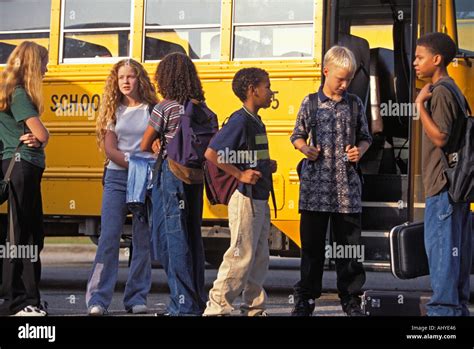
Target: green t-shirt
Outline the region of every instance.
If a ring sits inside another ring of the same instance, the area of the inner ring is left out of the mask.
[[[10,108],[0,113],[0,140],[3,144],[3,159],[10,159],[13,157],[15,150],[19,143],[19,138],[24,134],[30,132],[25,122],[29,117],[38,117],[38,111],[23,87],[17,87],[13,93]],[[25,144],[22,144],[19,151],[21,159],[39,167],[45,168],[45,156],[43,148],[35,148],[29,147]]]

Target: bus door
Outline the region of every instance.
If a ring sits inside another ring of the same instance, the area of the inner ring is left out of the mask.
[[[334,44],[346,46],[354,52],[357,63],[356,73],[348,91],[358,95],[364,104],[368,123],[373,139],[373,143],[360,162],[363,178],[362,206],[362,242],[365,246],[365,255],[366,265],[374,267],[386,267],[390,257],[388,238],[391,228],[408,221],[409,189],[409,172],[410,120],[413,113],[411,101],[413,92],[411,70],[411,46],[412,4],[410,0],[385,1],[375,0],[357,0],[353,1],[327,1],[327,20],[326,29],[329,34],[325,43],[326,50]]]

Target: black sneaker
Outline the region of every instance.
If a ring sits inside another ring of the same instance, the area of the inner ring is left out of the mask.
[[[342,304],[343,311],[348,315],[346,316],[365,316],[365,315],[362,310],[358,300],[352,300],[350,301]]]
[[[304,300],[306,299],[301,299],[296,302],[296,303],[291,313],[291,316],[296,316],[307,317],[312,316],[313,312],[315,308],[315,301],[312,299]]]

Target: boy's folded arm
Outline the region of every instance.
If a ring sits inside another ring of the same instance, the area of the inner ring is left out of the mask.
[[[211,162],[224,171],[229,174],[237,178],[240,182],[255,185],[258,180],[262,176],[261,172],[252,169],[248,169],[244,171],[241,170],[235,166],[220,159],[218,154],[215,150],[211,148],[207,148],[205,155],[206,159]]]
[[[206,152],[205,153],[205,158],[227,173],[237,178],[238,179],[240,179],[242,171],[240,171],[237,167],[233,165],[220,160],[218,154],[215,150],[211,148],[207,148]]]

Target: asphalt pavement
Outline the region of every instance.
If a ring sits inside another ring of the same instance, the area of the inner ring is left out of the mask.
[[[46,245],[41,255],[43,268],[41,285],[42,296],[49,304],[49,315],[65,316],[86,314],[85,297],[86,285],[95,255],[96,246],[92,244],[52,244]],[[264,285],[268,295],[268,315],[275,315],[284,316],[289,314],[293,305],[292,286],[299,280],[299,258],[293,258],[271,257],[270,268]],[[393,290],[430,292],[430,284],[428,276],[410,280],[398,280],[389,272],[367,272],[364,290]],[[336,273],[332,270],[325,270],[323,280],[323,294],[316,304],[315,315],[324,316],[343,316],[338,300],[336,286]],[[168,289],[165,272],[159,266],[152,269],[152,287],[148,298],[149,316],[163,312],[168,301]],[[128,257],[126,249],[121,249],[119,268],[116,287],[113,300],[109,310],[109,314],[119,316],[128,314],[124,311],[122,301],[123,293],[128,273]],[[211,265],[207,265],[205,276],[206,289],[210,289],[217,274],[217,269]],[[239,300],[237,300],[234,314],[238,316],[238,308]],[[471,284],[474,285],[474,275],[471,275]],[[471,311],[474,315],[474,304]]]

